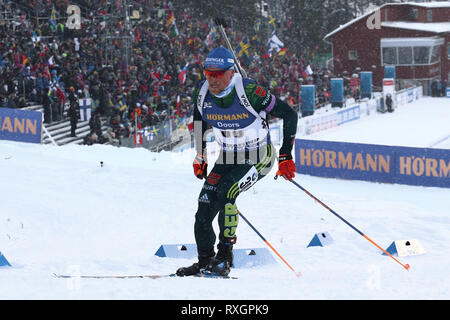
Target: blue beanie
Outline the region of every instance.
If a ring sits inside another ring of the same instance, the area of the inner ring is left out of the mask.
[[[223,47],[218,47],[210,52],[207,57],[204,64],[204,69],[227,69],[234,65],[234,59],[232,54],[231,51]]]

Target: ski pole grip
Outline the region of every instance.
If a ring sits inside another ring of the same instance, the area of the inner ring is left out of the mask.
[[[217,26],[223,26],[225,29],[227,26],[224,18],[217,17],[213,19],[213,20]]]

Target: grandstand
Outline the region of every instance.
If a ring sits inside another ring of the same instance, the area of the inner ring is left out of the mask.
[[[69,88],[73,87],[78,98],[92,98],[92,112],[101,114],[104,130],[111,128],[116,138],[124,138],[125,127],[131,128],[131,132],[141,131],[154,141],[162,142],[150,135],[161,131],[170,122],[169,128],[177,128],[181,122],[186,126],[192,113],[191,93],[202,77],[202,62],[207,53],[213,48],[224,44],[211,19],[198,18],[188,5],[161,1],[96,1],[82,0],[69,2],[80,7],[81,29],[69,29],[67,22],[71,15],[67,13],[68,1],[18,1],[0,1],[0,57],[0,95],[2,107],[41,110],[50,117],[44,125],[57,144],[84,143],[82,138],[91,133],[86,123],[78,122],[76,137],[70,137],[70,122],[67,117]],[[241,61],[250,76],[296,108],[300,107],[300,86],[307,83],[316,85],[318,107],[325,105],[329,99],[329,79],[333,76],[330,71],[313,63],[299,51],[283,48],[267,48],[267,34],[274,31],[273,21],[260,20],[255,26],[242,30],[238,27],[229,26],[227,30],[234,45],[248,43],[250,52],[238,52]],[[47,111],[43,101],[48,88],[51,107]],[[305,74],[305,68],[310,65],[315,72],[309,76]],[[286,32],[285,24],[279,24],[280,33]],[[52,139],[46,134],[42,142],[50,143]],[[139,114],[136,122],[133,116],[134,112]],[[54,108],[59,110],[55,116]]]

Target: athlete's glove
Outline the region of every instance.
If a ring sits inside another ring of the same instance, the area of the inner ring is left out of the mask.
[[[206,156],[200,155],[202,154],[197,154],[197,155],[194,160],[193,165],[194,173],[197,178],[201,179],[206,178],[207,174],[207,163]]]
[[[276,174],[278,176],[282,176],[287,180],[292,181],[292,180],[295,176],[296,167],[291,155],[289,154],[284,154],[279,156],[279,169]]]

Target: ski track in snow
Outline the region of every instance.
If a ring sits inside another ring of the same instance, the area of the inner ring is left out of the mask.
[[[193,150],[182,153],[152,153],[142,149],[130,149],[99,145],[58,147],[0,141],[0,250],[14,267],[0,267],[1,299],[450,299],[450,281],[447,268],[450,261],[450,194],[448,189],[374,183],[296,175],[296,181],[385,249],[396,239],[418,239],[426,251],[424,255],[401,257],[400,261],[411,265],[410,272],[404,269],[299,189],[283,179],[273,180],[274,171],[237,199],[238,208],[258,230],[303,277],[297,278],[278,257],[275,265],[245,269],[233,269],[231,274],[240,278],[235,280],[186,278],[139,279],[56,279],[51,273],[101,275],[170,274],[180,266],[192,264],[193,260],[155,257],[155,253],[161,244],[194,243],[193,227],[198,195],[203,183],[192,175]],[[380,114],[302,138],[423,147],[448,134],[449,100],[424,98],[388,114]],[[267,247],[242,218],[239,223],[237,249]],[[335,241],[330,246],[306,248],[314,234],[327,231]]]

